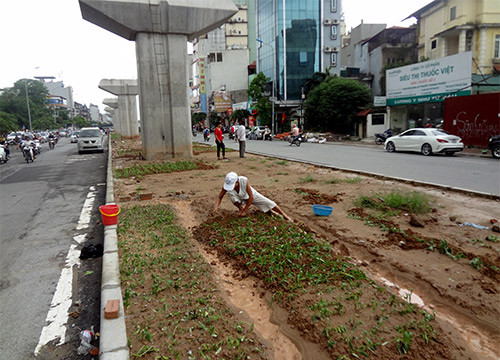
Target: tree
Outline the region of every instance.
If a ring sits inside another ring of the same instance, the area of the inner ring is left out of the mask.
[[[206,118],[206,113],[200,112],[196,112],[198,113],[193,113],[191,118],[192,120],[192,125],[196,125],[200,123],[200,122],[204,122]]]
[[[251,114],[248,110],[244,109],[241,109],[234,111],[231,116],[231,118],[234,122],[239,123],[240,120],[244,120],[243,121],[250,116],[251,116]]]
[[[1,111],[0,112],[0,134],[5,134],[19,129],[19,127],[16,119],[14,115]]]
[[[19,127],[25,126],[24,127],[29,128],[29,121],[28,110],[26,100],[26,91],[27,89],[32,121],[33,122],[40,117],[50,116],[50,112],[45,105],[45,101],[48,95],[48,91],[42,83],[36,80],[22,79],[15,82],[14,86],[0,95],[0,111],[8,113],[14,116],[18,123]]]
[[[367,86],[356,81],[339,77],[331,77],[313,88],[310,92],[304,104],[305,114],[305,123],[309,129],[316,129],[322,131],[332,131],[344,134],[351,133],[357,120],[357,113],[371,103],[372,96],[371,91]]]
[[[209,125],[210,127],[214,127],[218,125],[221,121],[222,118],[219,116],[217,112],[214,111],[209,114]]]
[[[74,118],[73,123],[76,127],[80,128],[85,127],[87,127],[91,125],[85,118],[81,116],[78,116]]]
[[[268,89],[268,84],[271,78],[267,78],[261,71],[252,81],[247,92],[254,102],[254,106],[261,120],[261,125],[271,125],[272,105],[268,97],[270,93]]]

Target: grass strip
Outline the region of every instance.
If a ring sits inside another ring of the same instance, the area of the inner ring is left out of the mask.
[[[115,178],[128,178],[134,176],[140,178],[145,175],[176,172],[183,171],[198,169],[198,163],[191,161],[176,161],[174,162],[152,163],[141,164],[137,164],[133,166],[114,170],[114,174]]]
[[[257,337],[253,331],[253,325],[242,322],[221,298],[214,280],[212,279],[210,267],[196,251],[188,240],[186,231],[176,223],[174,214],[168,205],[149,205],[145,206],[124,207],[121,212],[118,226],[121,284],[126,316],[127,332],[132,358],[144,357],[159,359],[203,359],[213,358],[240,359],[263,359],[267,358]]]

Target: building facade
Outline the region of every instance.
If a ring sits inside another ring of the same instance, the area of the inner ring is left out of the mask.
[[[192,111],[208,113],[215,111],[226,117],[232,103],[247,101],[249,53],[248,48],[248,11],[247,0],[233,0],[238,7],[238,12],[219,28],[193,40],[193,49],[192,68],[193,74],[191,87],[192,91],[191,103]]]
[[[472,52],[473,62],[471,71],[472,73],[473,93],[481,92],[500,91],[500,86],[498,74],[500,73],[500,6],[497,0],[435,0],[409,16],[418,19],[418,40],[419,58],[435,59],[470,51]]]

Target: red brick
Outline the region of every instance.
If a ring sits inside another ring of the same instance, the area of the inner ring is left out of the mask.
[[[120,303],[121,302],[117,299],[113,299],[115,300],[107,300],[105,310],[105,318],[108,319],[113,319],[118,318]]]

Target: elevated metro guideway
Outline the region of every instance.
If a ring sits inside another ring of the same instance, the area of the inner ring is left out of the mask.
[[[188,40],[195,38],[219,27],[239,10],[231,0],[79,0],[83,18],[126,39],[135,41],[137,58],[139,97],[143,146],[143,156],[148,160],[179,157],[192,157],[190,113],[188,98],[188,86],[180,87],[175,84],[187,84],[188,65],[187,44]]]

